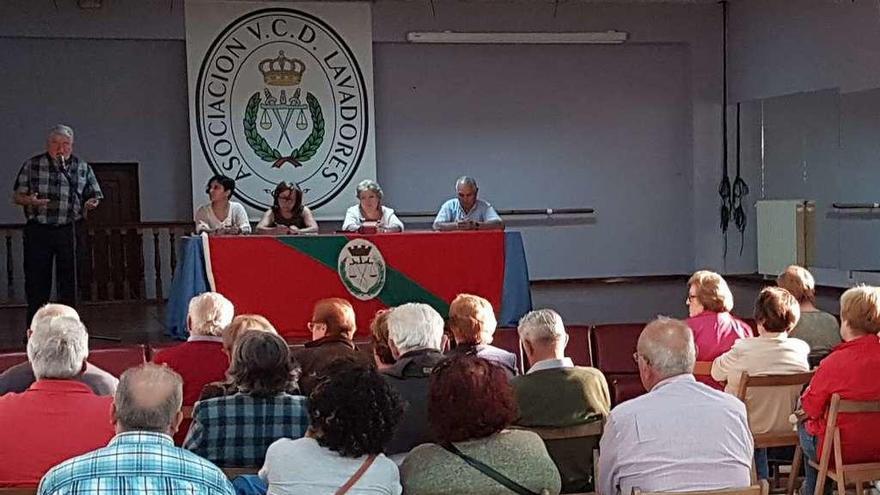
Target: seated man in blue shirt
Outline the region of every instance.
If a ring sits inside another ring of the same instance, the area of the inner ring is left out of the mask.
[[[453,230],[504,229],[503,221],[493,207],[487,202],[477,198],[478,188],[475,179],[467,176],[462,176],[456,180],[457,197],[446,201],[441,207],[433,223],[433,229],[442,231]]]
[[[55,466],[43,477],[38,490],[38,495],[93,495],[102,494],[125,495],[174,495],[178,494],[201,495],[234,495],[234,490],[223,472],[212,463],[188,451],[175,446],[172,438],[183,417],[181,410],[183,394],[181,377],[169,367],[149,363],[127,370],[120,378],[111,411],[117,434],[107,446],[70,459]]]

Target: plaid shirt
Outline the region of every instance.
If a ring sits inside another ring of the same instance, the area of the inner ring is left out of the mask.
[[[232,467],[262,467],[268,446],[280,438],[302,438],[309,426],[307,397],[283,393],[270,398],[261,398],[242,393],[232,395],[204,400],[196,403],[193,412],[193,422],[184,444],[185,448],[221,466]]]
[[[37,495],[182,495],[234,495],[234,491],[223,472],[211,463],[186,450],[175,447],[170,436],[160,433],[135,431],[117,434],[108,446],[68,460],[54,467],[42,478]]]
[[[66,174],[46,152],[29,159],[22,165],[14,186],[14,192],[30,195],[37,192],[39,199],[50,199],[49,205],[42,207],[24,206],[25,215],[28,221],[51,225],[63,225],[82,218],[82,203],[91,198],[103,199],[103,195],[92,168],[84,161],[72,154],[67,164]],[[72,182],[79,197],[78,202],[71,186]]]

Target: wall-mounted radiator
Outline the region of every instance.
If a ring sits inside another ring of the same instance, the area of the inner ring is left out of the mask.
[[[765,275],[776,276],[789,265],[794,264],[808,266],[812,264],[814,249],[814,228],[815,202],[800,200],[762,200],[757,202],[758,273]]]

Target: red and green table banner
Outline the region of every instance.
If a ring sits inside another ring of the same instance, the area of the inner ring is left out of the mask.
[[[236,314],[253,313],[265,315],[286,338],[306,339],[310,337],[307,327],[314,304],[322,298],[340,297],[352,302],[357,316],[358,334],[367,335],[370,322],[377,310],[411,302],[422,302],[430,305],[446,318],[450,302],[459,293],[473,293],[489,299],[498,313],[501,308],[505,268],[505,247],[504,232],[382,234],[369,236],[360,235],[211,237],[205,243],[206,274],[212,289],[225,295],[235,304]]]

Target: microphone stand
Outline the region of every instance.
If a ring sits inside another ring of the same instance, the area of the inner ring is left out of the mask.
[[[73,273],[74,289],[74,307],[79,306],[79,276],[78,278],[79,263],[78,236],[77,221],[75,215],[71,224],[72,228]],[[85,204],[79,193],[77,185],[73,180],[68,170],[63,155],[59,155],[58,158],[61,164],[61,171],[67,180],[70,190],[72,191],[74,202],[79,205],[81,214],[84,220]],[[101,340],[122,343],[122,338],[93,334],[90,332],[89,337],[96,340]]]

